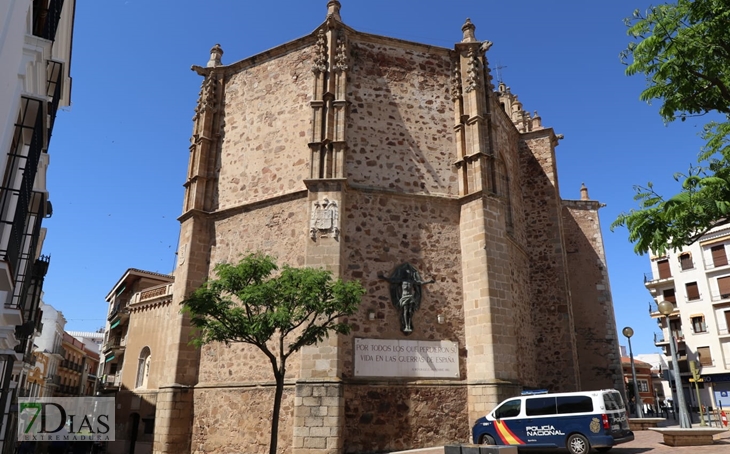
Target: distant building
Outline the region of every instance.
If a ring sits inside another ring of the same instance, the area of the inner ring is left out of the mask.
[[[102,369],[99,389],[100,395],[115,396],[117,405],[116,419],[117,429],[115,442],[109,442],[107,449],[110,454],[119,454],[131,452],[138,454],[152,454],[157,398],[165,363],[175,357],[175,352],[169,349],[169,332],[164,329],[169,320],[180,317],[180,308],[171,306],[174,277],[167,275],[135,269],[128,269],[107,295],[108,317],[101,358]]]
[[[699,372],[699,387],[701,404],[714,408],[721,405],[726,408],[730,407],[730,264],[728,260],[730,244],[730,226],[721,226],[710,231],[691,245],[677,251],[670,251],[660,256],[654,255],[650,257],[652,273],[645,277],[645,285],[655,299],[649,310],[650,316],[657,321],[661,334],[655,336],[655,344],[663,349],[667,365],[671,369],[670,348],[670,336],[674,337],[677,344],[678,364],[681,375],[681,389],[685,395],[685,403],[694,410],[699,407],[694,383],[690,382],[692,375],[691,363],[695,364]],[[664,300],[675,306],[667,324],[667,318],[658,312],[657,304]]]
[[[101,352],[101,347],[103,343],[104,339],[104,332],[71,331],[67,333],[84,343],[85,346],[92,351],[95,351],[97,354]]]
[[[646,414],[651,409],[656,411],[659,401],[655,388],[657,375],[652,371],[652,365],[643,361],[634,358],[634,366],[636,373],[636,380],[639,393],[639,399],[635,399],[630,403],[642,405],[642,411]],[[629,357],[622,357],[622,363],[623,375],[628,394],[633,396],[634,392],[631,362]]]
[[[59,374],[59,367],[65,356],[65,352],[63,345],[64,331],[66,320],[62,313],[50,305],[41,302],[41,308],[43,312],[42,320],[43,326],[40,334],[36,339],[36,355],[43,358],[43,367],[42,371],[43,381],[43,390],[40,397],[53,397],[61,385],[61,378]]]

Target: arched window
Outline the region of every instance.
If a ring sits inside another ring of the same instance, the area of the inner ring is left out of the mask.
[[[138,364],[138,368],[136,381],[135,388],[139,388],[142,387],[146,388],[149,374],[149,370],[151,359],[151,353],[149,347],[144,347],[141,352],[139,357]]]

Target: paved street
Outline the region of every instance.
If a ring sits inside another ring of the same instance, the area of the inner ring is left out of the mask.
[[[612,454],[666,454],[670,453],[681,454],[685,453],[690,454],[730,454],[730,431],[715,436],[715,445],[705,446],[671,447],[663,444],[662,434],[652,431],[637,431],[635,434],[635,440],[615,447],[609,452]]]

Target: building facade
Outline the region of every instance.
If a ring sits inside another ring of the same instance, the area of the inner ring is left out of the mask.
[[[681,375],[681,388],[685,394],[685,402],[694,410],[701,404],[707,407],[730,407],[730,264],[727,259],[730,254],[730,228],[724,226],[713,229],[691,245],[680,250],[668,252],[662,256],[651,255],[651,276],[645,276],[645,285],[655,300],[650,309],[650,316],[656,319],[661,331],[661,335],[655,335],[655,344],[662,348],[670,366],[670,336],[674,337],[677,347],[678,363]],[[671,302],[676,309],[668,318],[658,312],[657,304],[663,301]],[[692,362],[699,372],[700,403],[697,400],[695,385],[689,381],[692,377]]]
[[[636,398],[633,383],[633,377],[630,357],[622,357],[622,364],[624,380],[628,395],[634,398],[629,397],[629,401],[632,413],[636,412],[634,405],[640,404],[644,415],[647,416],[650,410],[654,411],[657,407],[659,400],[657,392],[662,391],[654,387],[658,376],[652,369],[652,365],[640,360],[634,358],[634,367],[636,374],[636,381],[639,394],[639,399]]]
[[[115,397],[117,406],[116,417],[116,441],[108,443],[107,451],[112,454],[129,453],[144,454],[151,453],[154,437],[156,402],[164,362],[172,347],[163,327],[179,313],[179,307],[171,307],[173,276],[135,269],[128,269],[108,294],[106,299],[109,306],[107,324],[100,362],[100,394]]]
[[[40,330],[40,295],[49,260],[41,254],[44,232],[41,221],[52,214],[46,184],[46,172],[49,162],[48,148],[58,108],[70,104],[70,64],[75,0],[7,0],[0,3],[0,62],[0,175],[4,175],[0,183],[0,294],[3,300],[0,306],[0,434],[0,450],[5,453],[14,448],[16,389],[25,389],[25,379],[31,371],[30,363],[33,359],[33,340]]]
[[[189,318],[178,310],[183,299],[210,276],[215,263],[235,262],[249,252],[261,251],[277,256],[280,264],[325,268],[344,280],[359,280],[367,290],[358,313],[348,319],[353,331],[304,349],[289,359],[279,429],[279,450],[296,454],[378,452],[469,440],[470,425],[498,402],[531,387],[557,391],[615,388],[625,390],[597,203],[583,186],[576,201],[561,198],[554,150],[562,137],[529,112],[505,84],[493,85],[486,56],[492,43],[475,39],[475,27],[468,19],[454,48],[443,48],[358,32],[342,23],[339,1],[330,0],[325,21],[309,35],[238,62],[224,66],[221,46],[213,46],[207,66],[193,68],[203,79],[194,119],[176,270],[153,287],[129,287],[126,274],[109,293],[110,315],[102,361],[104,391],[117,392],[119,433],[128,435],[111,450],[127,451],[141,433],[154,430],[154,443],[144,447],[155,453],[268,452],[274,381],[268,360],[253,346],[240,344],[192,346]]]

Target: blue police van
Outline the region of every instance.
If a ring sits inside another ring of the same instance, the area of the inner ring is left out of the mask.
[[[600,452],[607,452],[615,445],[633,440],[635,434],[630,430],[625,406],[620,393],[615,390],[600,390],[568,393],[527,392],[520,396],[508,399],[499,404],[492,412],[477,420],[472,430],[473,443],[489,445],[514,445],[520,448],[563,448],[568,450],[570,454],[588,454],[592,448]]]

